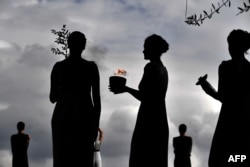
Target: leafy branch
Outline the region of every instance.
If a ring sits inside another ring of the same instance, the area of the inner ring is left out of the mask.
[[[238,15],[244,12],[248,12],[250,8],[250,0],[248,0],[248,6],[245,1],[243,4],[243,8],[239,7],[237,8],[240,10],[239,13],[236,14]]]
[[[51,30],[52,33],[57,36],[55,41],[54,42],[58,44],[61,47],[59,48],[51,48],[52,53],[56,55],[60,55],[61,54],[65,56],[66,59],[69,55],[67,40],[70,34],[69,30],[67,28],[66,30],[66,25],[64,24],[61,29],[61,30],[58,31],[54,29]]]
[[[212,7],[210,11],[211,12],[208,12],[204,10],[202,15],[201,13],[199,17],[195,14],[190,16],[186,18],[185,22],[190,25],[196,25],[200,26],[200,24],[202,24],[204,20],[208,18],[209,19],[211,19],[213,14],[217,13],[218,14],[219,14],[219,10],[224,6],[229,7],[231,6],[231,1],[229,0],[225,0],[227,1],[222,0],[222,3],[218,2],[217,8],[212,2]]]
[[[198,16],[195,14],[192,15],[188,17],[185,16],[186,19],[185,22],[190,25],[196,25],[200,26],[206,18],[207,19],[211,19],[214,13],[215,15],[215,13],[219,14],[220,9],[225,6],[226,7],[230,7],[231,5],[231,1],[229,0],[221,0],[221,4],[219,1],[217,7],[212,3],[212,9],[211,7],[210,12],[208,12],[204,10],[203,13]],[[245,1],[243,4],[243,7],[238,7],[239,11],[240,12],[236,14],[238,15],[244,12],[248,12],[250,8],[250,0],[248,0],[248,5]],[[186,1],[186,14],[187,12],[187,0]]]

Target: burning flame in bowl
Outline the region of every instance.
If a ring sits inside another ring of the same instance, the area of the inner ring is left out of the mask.
[[[118,68],[120,69],[117,69],[113,76],[110,76],[109,79],[110,89],[111,87],[113,91],[116,92],[116,93],[114,94],[119,93],[115,91],[118,90],[116,89],[122,86],[125,86],[126,84],[126,79],[125,77],[127,74],[126,70],[122,69]]]
[[[126,76],[127,74],[126,70],[122,69],[119,68],[119,70],[118,68],[114,74],[116,76]]]

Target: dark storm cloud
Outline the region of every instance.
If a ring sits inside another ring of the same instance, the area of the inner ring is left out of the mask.
[[[108,54],[108,48],[98,45],[92,45],[87,48],[86,58],[93,61],[98,64],[99,70],[107,70],[107,65],[105,63],[105,59]],[[85,57],[85,53],[83,51],[83,57]]]
[[[56,59],[55,56],[57,55],[53,55],[50,51],[51,48],[40,46],[42,45],[37,44],[33,44],[33,45],[26,46],[23,52],[21,58],[17,61],[23,64],[25,64],[31,67],[36,68],[43,68],[50,69],[51,67],[54,63]]]
[[[0,81],[1,87],[0,92],[1,94],[0,99],[4,102],[12,103],[16,103],[28,101],[33,98],[34,95],[36,99],[44,96],[48,94],[48,90],[44,91],[45,86],[47,86],[49,82],[47,78],[49,76],[48,72],[49,68],[45,70],[45,69],[38,68],[32,65],[31,66],[27,66],[27,64],[23,64],[16,62],[17,63],[13,63],[11,67],[0,72]]]
[[[126,155],[128,155],[130,148],[130,139],[131,141],[135,120],[135,116],[134,114],[136,113],[132,107],[125,107],[119,110],[115,110],[108,121],[107,125],[105,126],[104,137],[105,137],[104,142],[102,149],[102,153],[104,156],[111,157],[118,157]]]

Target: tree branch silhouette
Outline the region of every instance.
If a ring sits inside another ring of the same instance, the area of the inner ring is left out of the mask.
[[[221,0],[221,4],[220,2],[218,2],[217,7],[212,3],[211,5],[212,7],[209,12],[208,12],[204,10],[203,9],[203,13],[198,16],[196,15],[198,14],[194,14],[192,15],[187,17],[186,15],[187,11],[187,0],[186,1],[186,5],[185,22],[189,25],[197,25],[199,26],[204,23],[202,22],[206,19],[211,19],[212,17],[215,13],[219,14],[222,7],[231,7],[231,0]],[[238,15],[244,12],[248,12],[250,8],[250,0],[248,0],[248,5],[245,1],[243,4],[243,7],[239,7],[237,8],[241,11],[240,12],[236,14]]]
[[[240,10],[239,13],[236,14],[238,15],[244,12],[248,12],[250,8],[250,0],[248,0],[248,6],[245,1],[243,4],[243,8],[239,7],[237,8]]]
[[[66,25],[64,24],[61,29],[61,30],[58,31],[54,29],[51,30],[52,33],[57,36],[55,41],[54,42],[58,44],[61,47],[59,48],[51,48],[52,53],[56,55],[60,55],[60,54],[64,56],[66,59],[69,55],[67,40],[70,34],[69,30],[67,28],[66,30]]]

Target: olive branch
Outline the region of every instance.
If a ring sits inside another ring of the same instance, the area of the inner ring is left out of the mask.
[[[236,14],[238,15],[244,12],[248,12],[250,8],[250,0],[248,0],[248,6],[245,1],[243,4],[243,7],[238,7],[239,11],[240,9],[239,13]]]
[[[194,14],[192,15],[187,17],[187,1],[189,0],[186,0],[186,5],[185,18],[185,22],[190,25],[197,25],[199,26],[204,23],[202,22],[206,19],[211,19],[212,17],[215,13],[219,14],[222,7],[231,7],[231,0],[221,0],[221,4],[219,1],[216,7],[213,3],[211,5],[212,7],[209,12],[208,12],[204,10],[203,9],[203,13],[198,16],[196,15],[198,14]],[[250,8],[250,0],[248,0],[248,5],[245,1],[243,4],[243,7],[239,7],[237,8],[241,11],[240,12],[236,14],[238,15],[244,12],[248,12]]]
[[[56,31],[58,30],[52,29],[51,31],[55,36],[56,34],[56,40],[54,42],[58,44],[60,47],[61,48],[55,47],[57,48],[51,48],[52,53],[56,55],[60,55],[60,54],[64,56],[66,59],[69,55],[67,40],[70,34],[69,30],[67,28],[66,30],[66,25],[64,24],[61,29],[62,30]]]

